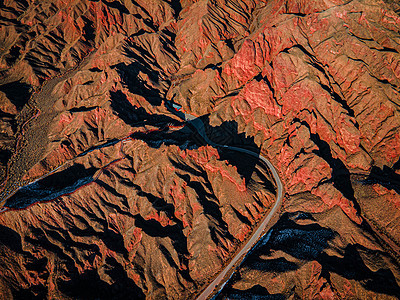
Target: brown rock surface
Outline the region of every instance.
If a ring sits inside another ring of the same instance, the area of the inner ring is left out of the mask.
[[[285,199],[276,222],[221,292],[220,297],[240,299],[271,295],[280,298],[327,299],[400,298],[399,240],[400,72],[399,4],[379,1],[219,0],[182,1],[168,0],[146,1],[31,1],[18,0],[0,2],[0,172],[3,211],[0,215],[0,293],[3,299],[123,299],[130,298],[165,299],[186,299],[195,297],[236,251],[275,201],[275,186],[269,170],[250,157],[206,145],[200,136],[167,109],[166,104],[171,99],[192,115],[201,116],[208,136],[213,142],[247,148],[271,160],[278,171],[285,188]]]

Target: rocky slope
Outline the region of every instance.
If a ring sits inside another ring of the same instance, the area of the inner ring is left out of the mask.
[[[233,299],[251,299],[255,297],[345,299],[400,297],[399,274],[400,108],[400,24],[399,7],[395,2],[369,1],[232,0],[82,1],[29,1],[17,0],[0,3],[0,111],[1,132],[0,147],[2,212],[0,216],[0,291],[3,299],[126,299],[183,299],[194,298],[234,253],[275,201],[275,184],[268,170],[253,158],[207,145],[193,129],[168,110],[165,104],[172,100],[188,112],[202,118],[211,141],[247,148],[268,158],[276,167],[285,186],[285,198],[276,222],[218,296]]]

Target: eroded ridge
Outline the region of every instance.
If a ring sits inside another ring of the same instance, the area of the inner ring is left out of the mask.
[[[257,158],[215,148],[167,108],[171,100],[177,109],[201,118],[206,136],[212,143],[246,149],[270,160],[285,187],[285,199],[278,213],[279,219],[221,292],[220,297],[249,298],[258,296],[314,298],[399,298],[399,155],[400,151],[399,85],[399,6],[393,1],[300,1],[296,0],[140,1],[30,1],[15,0],[0,3],[0,166],[2,209],[0,216],[0,290],[6,299],[17,298],[115,298],[180,299],[195,298],[211,277],[223,269],[275,202],[277,188],[271,172],[259,165]]]

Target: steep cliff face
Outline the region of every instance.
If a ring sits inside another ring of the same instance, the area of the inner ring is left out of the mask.
[[[370,1],[228,0],[208,1],[18,1],[0,3],[0,129],[1,192],[3,211],[0,215],[0,291],[4,299],[51,298],[112,298],[185,299],[194,297],[222,267],[248,237],[275,201],[276,186],[269,171],[254,158],[208,145],[190,126],[169,110],[165,104],[172,100],[185,111],[202,119],[209,139],[217,143],[243,147],[270,159],[278,171],[285,188],[285,197],[276,222],[219,295],[239,299],[273,294],[277,297],[331,298],[400,297],[399,251],[400,131],[400,45],[398,5],[394,2]]]

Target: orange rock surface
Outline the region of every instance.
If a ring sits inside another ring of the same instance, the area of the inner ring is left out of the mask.
[[[400,297],[399,251],[400,163],[400,6],[394,1],[211,0],[63,1],[4,0],[0,5],[0,197],[0,299],[193,299],[231,258],[275,202],[276,185],[268,169],[252,157],[207,145],[200,135],[167,108],[169,100],[179,104],[186,113],[202,118],[208,138],[216,143],[246,148],[269,159],[277,169],[285,190],[283,204],[266,234],[228,282],[218,297],[233,299],[250,299],[272,295],[278,299],[395,299]]]

